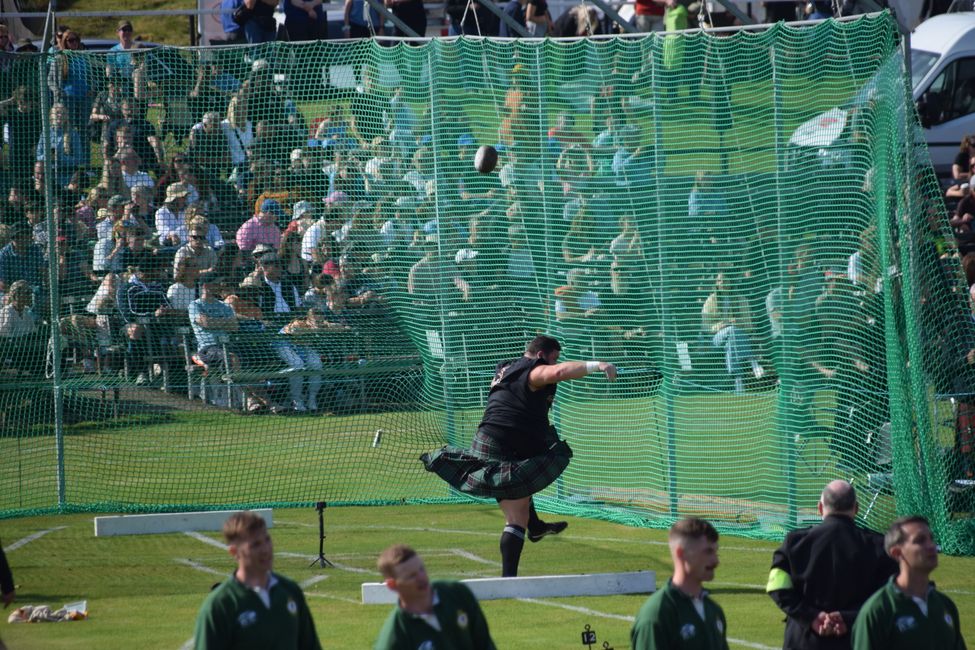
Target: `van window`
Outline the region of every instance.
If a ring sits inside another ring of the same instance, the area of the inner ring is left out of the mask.
[[[919,50],[912,50],[911,55],[911,65],[912,89],[916,89],[918,85],[924,78],[938,60],[940,58],[940,54]]]
[[[940,124],[975,112],[975,57],[965,57],[950,63],[932,83],[928,90],[928,94],[937,100],[938,106],[937,114],[932,116],[932,124]]]

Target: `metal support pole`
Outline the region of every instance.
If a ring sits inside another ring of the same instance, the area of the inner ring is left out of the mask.
[[[45,177],[44,181],[45,211],[48,227],[48,285],[50,317],[49,344],[52,350],[52,397],[54,406],[56,451],[56,484],[58,509],[62,510],[66,503],[63,414],[63,390],[61,376],[60,323],[58,287],[57,227],[54,216],[54,178],[55,166],[52,161],[53,155],[51,148],[50,104],[46,84],[48,67],[58,59],[49,55],[38,57],[38,81],[42,118],[42,136],[45,149],[44,163]],[[52,36],[54,21],[53,2],[49,9],[44,37],[45,43]]]

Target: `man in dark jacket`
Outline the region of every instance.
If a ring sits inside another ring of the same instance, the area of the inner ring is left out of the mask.
[[[830,483],[823,489],[817,510],[824,520],[818,525],[789,533],[780,548],[775,551],[766,591],[787,617],[784,650],[850,649],[850,630],[863,603],[897,571],[897,566],[884,550],[883,536],[856,525],[854,521],[858,508],[855,490],[847,481],[839,480]]]
[[[266,320],[276,325],[281,326],[301,315],[302,297],[300,286],[291,275],[285,272],[281,259],[275,252],[265,254],[259,258],[258,265],[261,280],[258,284],[259,290],[256,300]]]

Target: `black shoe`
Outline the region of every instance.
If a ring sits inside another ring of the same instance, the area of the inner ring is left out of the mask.
[[[534,531],[529,531],[528,538],[533,543],[541,541],[541,539],[548,535],[557,535],[564,531],[568,527],[568,522],[564,521],[545,523],[539,528]]]

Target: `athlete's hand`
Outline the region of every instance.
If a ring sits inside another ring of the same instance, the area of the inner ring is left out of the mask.
[[[617,374],[617,368],[614,364],[606,362],[600,362],[599,366],[599,370],[605,374],[607,380],[612,382],[616,380]]]

